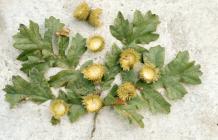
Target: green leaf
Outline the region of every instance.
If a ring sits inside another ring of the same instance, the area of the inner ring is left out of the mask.
[[[34,93],[33,97],[35,95],[42,96],[42,97],[47,99],[42,101],[44,101],[45,101],[49,99],[51,99],[55,96],[53,96],[48,83],[44,77],[44,74],[39,72],[38,70],[34,69],[33,68],[30,72],[29,76],[31,81],[30,84],[31,89],[33,90],[32,93],[33,95]],[[33,100],[37,102],[39,100],[40,103],[41,101],[40,99],[35,99]]]
[[[108,74],[104,77],[107,77],[103,79],[105,80],[103,81],[101,83],[101,89],[103,90],[107,90],[111,88],[111,84],[113,83],[114,79],[115,78],[110,78],[112,79],[107,78],[109,77],[109,74]],[[104,79],[109,79],[109,80],[107,80]]]
[[[119,58],[121,51],[121,50],[115,43],[112,47],[112,48],[111,52],[107,53],[105,60],[105,63],[106,71],[105,75],[102,80],[101,86],[103,90],[106,90],[110,88],[113,81],[114,81],[115,77],[120,71],[121,70],[119,64]]]
[[[128,105],[133,107],[134,108],[139,109],[143,109],[144,107],[148,107],[148,101],[144,99],[140,96],[137,96],[127,102]]]
[[[165,76],[163,79],[163,85],[166,90],[167,96],[169,98],[173,100],[177,99],[181,99],[187,92],[183,85],[176,80],[169,76]]]
[[[67,48],[69,44],[69,37],[60,36],[58,39],[58,43],[59,53],[60,56],[65,57],[65,53]]]
[[[13,107],[19,103],[23,101],[30,100],[37,103],[42,103],[53,98],[50,88],[46,80],[45,80],[43,75],[35,69],[29,72],[31,73],[29,74],[30,78],[30,82],[27,81],[22,78],[23,77],[18,76],[14,76],[12,79],[13,85],[7,85],[4,90],[6,93],[6,101],[10,103],[11,107]]]
[[[84,115],[86,112],[85,108],[81,105],[77,105],[73,104],[74,105],[71,105],[68,116],[70,120],[72,123],[78,120],[80,116]]]
[[[117,91],[118,87],[117,85],[114,85],[111,89],[110,91],[104,99],[104,105],[108,106],[111,105],[115,104],[116,100]]]
[[[87,48],[86,47],[86,39],[81,36],[80,34],[76,34],[76,36],[72,38],[72,40],[70,48],[69,48],[67,53],[66,55],[68,64],[70,67],[74,67],[75,68],[79,62],[81,55],[85,52]]]
[[[157,29],[157,25],[160,23],[159,19],[157,15],[151,13],[151,11],[148,11],[144,16],[140,11],[136,10],[134,14],[133,25],[134,26],[133,33],[133,38],[135,39],[136,43],[145,44],[147,44],[158,39],[159,37],[159,35],[153,32],[157,31],[155,30]]]
[[[189,62],[189,53],[186,51],[182,51],[184,52],[179,52],[174,60],[171,61],[164,69],[165,74],[168,75],[178,78],[180,82],[183,82],[189,84],[200,84],[201,82],[200,77],[202,74],[201,70],[200,72],[200,67],[199,65],[195,65],[195,62],[193,61]]]
[[[76,94],[82,96],[86,95],[95,91],[95,85],[89,80],[85,79],[82,73],[78,72],[76,74],[76,78],[71,80],[71,82],[70,80],[66,87],[68,89],[72,92],[70,93]]]
[[[75,81],[78,77],[77,71],[76,73],[74,70],[64,70],[62,71],[61,71],[55,75],[51,77],[50,78],[49,82],[50,86],[55,87],[60,87],[66,84],[70,81],[72,80]]]
[[[93,60],[88,60],[80,66],[80,71],[81,71],[88,66],[92,64],[93,64]]]
[[[143,55],[143,59],[144,63],[151,63],[158,67],[162,67],[164,65],[165,53],[165,49],[163,47],[159,46],[155,46],[155,47],[150,48],[148,52],[144,52]]]
[[[43,73],[47,71],[52,65],[53,62],[51,61],[46,62],[43,60],[36,61],[34,62],[30,62],[33,60],[28,60],[27,62],[22,64],[22,66],[20,70],[27,74],[29,73],[29,71],[33,69],[33,68],[38,70],[39,72]]]
[[[153,89],[149,87],[144,85],[142,88],[144,89],[141,92],[141,96],[145,99],[143,100],[147,100],[149,105],[150,110],[155,113],[156,112],[165,113],[169,113],[170,111],[170,106],[171,106],[163,97],[160,93]]]
[[[57,31],[60,31],[64,26],[64,24],[60,22],[60,20],[55,18],[55,17],[52,16],[47,19],[45,19],[45,27],[47,30],[44,35],[45,40],[49,42],[51,45],[52,43],[52,39]]]
[[[26,25],[21,24],[19,28],[19,32],[14,36],[14,47],[20,50],[22,50],[21,54],[19,55],[17,59],[24,62],[21,69],[24,72],[28,74],[31,69],[34,68],[43,73],[50,67],[53,66],[54,62],[54,56],[52,46],[52,40],[53,40],[55,36],[54,37],[55,32],[61,29],[64,25],[65,24],[60,23],[60,20],[53,17],[49,17],[51,18],[45,20],[45,25],[46,31],[43,39],[40,33],[38,24],[32,21],[30,21],[29,27],[25,26]],[[62,44],[60,43],[59,42],[60,47],[63,43],[61,40]]]
[[[125,46],[123,47],[132,48],[136,51],[140,53],[143,53],[148,51],[148,50],[141,46],[140,46],[134,42],[130,44],[131,45]]]
[[[191,67],[184,72],[181,76],[181,82],[189,84],[201,84],[201,80],[200,77],[202,74],[201,70],[200,69],[200,65],[195,65]]]
[[[110,30],[112,35],[123,43],[123,44],[128,45],[134,42],[137,44],[148,44],[153,41],[157,40],[159,36],[158,34],[154,33],[156,31],[157,27],[157,26],[160,22],[158,16],[154,14],[151,13],[151,11],[148,11],[144,16],[140,11],[136,10],[134,14],[134,18],[132,22],[130,22],[126,19],[124,17],[120,11],[117,16],[117,17],[114,22],[114,23],[115,24],[110,26]]]
[[[124,17],[121,12],[118,12],[117,18],[115,19],[114,23],[115,24],[110,26],[110,30],[112,35],[119,40],[124,44],[126,44],[126,45],[131,43],[130,40],[133,33],[133,27],[131,23],[128,23],[130,22],[126,19],[124,19]]]
[[[45,47],[46,45],[46,44],[43,40],[39,32],[39,28],[38,24],[32,21],[30,21],[29,28],[22,24],[20,24],[19,31],[16,35],[13,36],[14,42],[13,46],[18,49],[21,50],[30,50],[41,49]]]
[[[63,100],[67,103],[70,104],[74,104],[81,105],[82,103],[82,97],[80,95],[76,94],[69,89],[67,89],[67,93],[65,93],[65,92],[61,90],[58,96],[58,99],[62,99]]]
[[[115,44],[113,44],[111,52],[110,52],[106,54],[105,63],[106,67],[111,68],[119,65],[119,59],[121,51],[121,49]]]
[[[142,118],[143,120],[143,116],[139,114],[134,110],[130,107],[126,105],[116,105],[118,106],[114,106],[115,111],[119,114],[125,118],[126,118],[128,119],[130,123],[134,123],[138,124],[141,128],[144,128],[144,124]]]
[[[129,82],[136,83],[138,80],[138,75],[134,70],[131,70],[127,71],[121,71],[122,82]]]
[[[27,61],[29,56],[34,56],[40,58],[42,57],[41,52],[42,51],[36,50],[26,50],[22,52],[21,53],[17,58],[17,60],[23,61]]]

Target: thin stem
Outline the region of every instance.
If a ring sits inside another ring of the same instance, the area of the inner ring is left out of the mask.
[[[94,115],[93,122],[93,127],[91,133],[91,140],[94,136],[94,135],[96,128],[96,122],[98,114],[99,113],[95,113]]]

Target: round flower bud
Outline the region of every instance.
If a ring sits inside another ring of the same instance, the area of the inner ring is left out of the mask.
[[[86,20],[88,18],[90,10],[89,5],[86,3],[84,2],[82,3],[76,7],[76,8],[73,14],[74,17],[79,20]]]
[[[105,69],[103,65],[99,64],[92,64],[90,65],[85,68],[84,69],[82,72],[83,73],[85,78],[87,79],[95,82],[98,83],[100,82],[105,73]]]
[[[145,64],[144,65],[141,69],[140,72],[139,76],[140,74],[140,79],[141,79],[147,83],[150,83],[155,82],[159,79],[160,75],[159,69],[154,66],[153,64],[147,64],[149,63]]]
[[[83,104],[89,113],[90,112],[96,112],[100,110],[102,106],[103,105],[102,100],[99,95],[95,95],[92,94],[88,95],[84,97],[83,98],[83,102],[82,100]]]
[[[91,10],[90,14],[88,18],[88,23],[93,26],[96,27],[98,27],[102,25],[102,23],[100,19],[100,15],[102,14],[102,9],[98,8]]]
[[[97,35],[95,36],[90,37],[87,41],[87,47],[90,51],[95,52],[101,51],[103,49],[105,45],[104,38],[100,36]]]
[[[135,96],[136,96],[137,92],[135,87],[132,83],[128,82],[127,82],[123,84],[118,87],[117,94],[120,99],[124,101],[128,100]]]
[[[50,105],[50,110],[53,115],[53,116],[55,119],[59,119],[63,116],[67,114],[69,109],[68,105],[62,100],[58,99],[54,100],[53,100]]]
[[[139,62],[140,58],[140,54],[133,49],[131,48],[129,48],[125,50],[121,53],[119,61],[121,66],[123,70],[130,70],[135,64]]]

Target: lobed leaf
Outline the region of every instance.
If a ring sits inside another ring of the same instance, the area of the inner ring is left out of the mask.
[[[72,123],[78,120],[79,118],[80,117],[85,114],[86,114],[86,112],[85,108],[81,105],[78,105],[75,104],[71,105],[68,115],[69,118]]]
[[[78,76],[77,72],[76,72],[73,70],[64,70],[51,77],[50,78],[49,82],[50,86],[55,87],[60,87],[65,85],[70,81],[72,81],[70,80],[74,81],[78,78],[77,74]]]
[[[67,49],[70,42],[69,41],[69,37],[60,36],[58,39],[58,44],[59,54],[61,57],[65,57],[65,55],[66,49]]]
[[[149,10],[144,16],[140,11],[136,10],[134,14],[134,18],[132,22],[130,22],[126,19],[124,17],[120,11],[117,16],[117,17],[114,22],[114,23],[115,24],[110,26],[110,30],[112,35],[123,43],[123,44],[128,45],[135,42],[137,44],[148,44],[153,41],[157,40],[159,37],[159,35],[155,33],[157,26],[160,22],[158,16],[154,14],[152,14]]]
[[[134,108],[139,109],[143,109],[144,107],[148,107],[148,101],[142,98],[142,97],[138,95],[126,103],[128,104],[128,105],[133,107]]]
[[[81,55],[85,52],[87,48],[86,47],[86,39],[81,36],[80,34],[76,34],[75,37],[72,38],[72,40],[71,45],[66,54],[66,56],[67,62],[70,67],[74,67],[74,68],[78,65]]]
[[[13,36],[14,42],[13,46],[18,49],[21,50],[30,50],[41,49],[46,46],[45,42],[43,42],[43,40],[39,32],[39,28],[38,24],[32,21],[30,21],[29,26],[29,28],[26,26],[22,24],[20,24],[19,31],[16,35]]]
[[[138,80],[138,74],[132,69],[128,71],[121,71],[122,82],[127,82],[136,83]]]
[[[117,93],[118,85],[114,85],[111,89],[107,95],[104,99],[104,103],[106,106],[110,105],[114,105],[116,101],[116,97]]]
[[[101,86],[103,90],[106,90],[110,88],[111,87],[111,83],[114,81],[115,77],[120,71],[121,67],[120,69],[119,62],[119,58],[121,51],[121,50],[115,43],[112,47],[112,48],[111,52],[107,53],[105,60],[105,65],[106,71],[105,75],[102,80]]]
[[[82,99],[80,95],[76,94],[69,89],[68,88],[67,92],[65,92],[61,90],[58,96],[58,99],[61,99],[65,101],[66,103],[71,104],[81,105],[82,103]]]
[[[181,99],[187,92],[183,85],[177,80],[172,78],[173,77],[164,77],[163,80],[163,85],[166,90],[166,93],[168,94],[166,94],[168,98],[173,100],[177,99]]]
[[[138,124],[141,128],[144,128],[144,124],[142,118],[143,120],[143,116],[138,113],[133,109],[127,105],[116,105],[115,107],[114,105],[114,110],[119,114],[125,118],[126,118],[128,119],[130,123],[134,123]]]
[[[119,40],[124,44],[126,44],[126,45],[131,43],[132,40],[131,37],[133,33],[133,25],[130,23],[129,22],[126,18],[125,20],[124,17],[121,12],[118,12],[117,18],[114,21],[114,25],[112,25],[110,26],[110,30],[112,35]]]
[[[150,48],[148,52],[144,52],[143,55],[143,59],[144,63],[151,63],[155,65],[156,67],[160,67],[160,68],[164,65],[165,53],[165,49],[163,47],[159,46],[155,46],[155,47]]]
[[[82,72],[81,74],[78,70],[75,74],[76,78],[69,81],[66,87],[68,89],[69,89],[72,94],[76,94],[82,96],[86,95],[95,91],[95,85],[91,81],[84,78]]]
[[[56,32],[61,30],[64,26],[64,24],[60,22],[60,19],[56,19],[56,18],[52,16],[47,19],[45,19],[45,27],[47,30],[44,35],[44,39],[50,43],[51,45],[52,43],[52,41],[54,36]]]
[[[43,75],[35,69],[29,72],[31,73],[29,74],[30,78],[30,82],[27,81],[22,78],[23,77],[18,76],[14,76],[12,79],[13,85],[7,85],[4,90],[6,93],[5,98],[6,96],[6,100],[11,106],[12,107],[16,106],[17,104],[23,101],[30,100],[37,103],[42,103],[48,100],[53,99],[54,96],[52,94],[49,86]]]
[[[138,83],[137,85],[142,88],[141,95],[148,103],[150,110],[155,113],[156,112],[165,113],[169,113],[170,111],[170,106],[171,106],[164,98],[161,94],[154,89],[153,89],[150,87],[144,84],[140,84]]]
[[[189,53],[186,51],[182,51],[184,52],[179,52],[174,60],[171,61],[164,69],[164,70],[167,76],[168,75],[173,76],[179,78],[179,81],[182,82],[190,84],[200,84],[201,82],[200,77],[202,74],[201,70],[200,72],[200,67],[199,65],[195,65],[195,61],[189,62]]]

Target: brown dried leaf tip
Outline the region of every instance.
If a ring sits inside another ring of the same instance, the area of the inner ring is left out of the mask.
[[[66,27],[63,27],[60,31],[56,32],[57,37],[58,36],[62,36],[69,37],[70,29]]]

